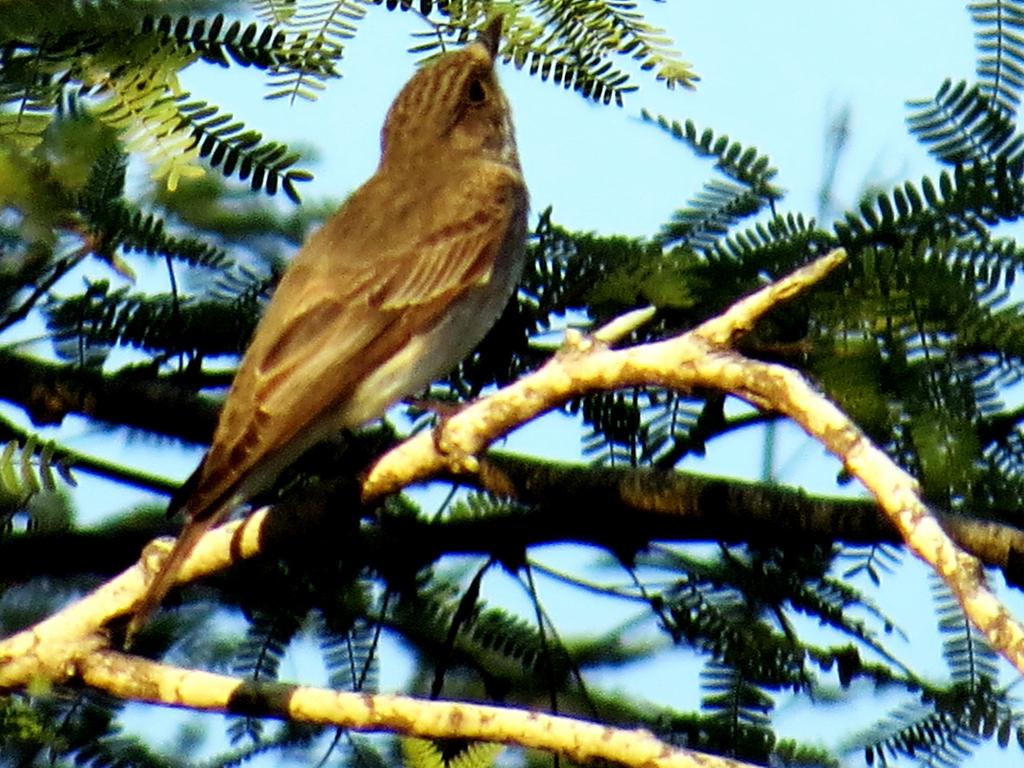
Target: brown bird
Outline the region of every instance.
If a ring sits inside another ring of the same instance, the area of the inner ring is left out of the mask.
[[[184,529],[153,579],[128,627],[129,639],[143,626],[176,580],[179,569],[201,536],[241,503],[273,483],[279,472],[325,436],[379,417],[398,400],[420,390],[467,355],[497,319],[515,288],[523,265],[528,198],[519,163],[509,106],[493,71],[502,26],[500,16],[470,45],[443,55],[416,73],[395,98],[382,128],[380,163],[376,171],[302,247],[284,274],[243,357],[223,407],[210,448],[189,482],[188,496],[180,506],[186,517]]]

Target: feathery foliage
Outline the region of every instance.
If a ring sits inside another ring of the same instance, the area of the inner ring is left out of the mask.
[[[51,441],[41,442],[36,434],[30,434],[23,444],[13,439],[5,443],[0,451],[0,538],[10,532],[14,515],[29,508],[30,501],[44,494],[55,494],[59,488],[58,475],[64,484],[72,486],[77,484],[66,462],[55,458],[56,444]],[[36,521],[30,515],[27,527],[32,528]]]
[[[972,2],[968,6],[976,26],[975,39],[978,51],[977,74],[980,88],[985,95],[999,106],[1000,110],[1008,115],[1016,114],[1019,105],[1021,88],[1024,83],[1024,42],[1020,33],[1024,26],[1024,4],[1010,0],[988,0],[984,2]]]
[[[650,72],[670,89],[680,86],[691,89],[698,78],[687,63],[681,60],[664,31],[648,23],[633,0],[566,2],[559,0],[529,0],[524,3],[501,8],[508,13],[503,26],[503,43],[501,53],[506,61],[542,79],[575,91],[585,98],[601,103],[623,105],[625,97],[638,89],[630,83],[629,74],[617,68],[612,57],[627,57],[636,61],[643,72]],[[449,40],[467,41],[470,30],[482,24],[491,12],[492,4],[484,1],[440,2],[421,0],[418,5],[422,15],[437,14],[433,29],[418,34],[425,41],[413,48],[416,53],[435,53]],[[414,4],[404,0],[373,0],[391,9],[409,10]]]
[[[269,27],[226,21],[223,13],[208,21],[154,15],[161,5],[115,0],[102,0],[96,4],[67,0],[46,4],[45,27],[31,25],[33,20],[42,21],[42,4],[31,0],[14,0],[5,7],[5,17],[15,17],[14,23],[0,23],[0,138],[21,151],[34,149],[53,120],[60,118],[67,94],[76,108],[116,130],[127,151],[144,157],[153,169],[153,176],[175,190],[180,180],[203,175],[199,160],[212,155],[208,165],[250,182],[252,189],[275,193],[280,185],[292,199],[298,199],[294,183],[311,178],[308,172],[290,168],[299,158],[276,142],[264,143],[259,132],[242,130],[241,122],[222,127],[232,116],[214,116],[217,110],[202,102],[189,102],[179,83],[179,74],[194,64],[237,65],[269,70],[284,66],[318,72],[326,66],[319,58],[303,58],[301,52],[285,51],[286,35]],[[126,27],[137,32],[125,35]]]
[[[503,745],[490,743],[477,742],[448,744],[444,743],[439,744],[431,740],[411,738],[403,738],[401,742],[404,768],[491,768],[504,749]]]
[[[453,494],[440,508],[401,495],[364,509],[351,492],[352,479],[408,424],[371,428],[308,454],[261,502],[302,506],[295,551],[276,552],[179,594],[140,642],[160,652],[176,637],[175,657],[260,681],[276,681],[293,651],[318,656],[324,682],[337,690],[374,692],[389,663],[381,639],[399,640],[414,659],[410,691],[439,696],[549,707],[613,725],[649,728],[667,741],[764,765],[836,765],[849,753],[875,764],[965,765],[984,742],[1024,744],[1024,713],[993,656],[948,594],[936,587],[935,629],[941,635],[945,674],[924,679],[911,632],[876,604],[903,567],[899,548],[876,528],[840,542],[829,524],[852,512],[835,500],[804,496],[811,509],[769,508],[775,487],[766,479],[738,492],[728,477],[705,482],[699,498],[675,498],[658,485],[748,427],[777,421],[778,415],[735,406],[722,393],[646,387],[582,394],[564,404],[561,424],[580,433],[582,490],[542,483],[565,469],[535,459],[520,499],[462,490],[451,477],[437,481]],[[220,2],[180,9],[145,0],[6,0],[0,23],[0,341],[26,381],[0,371],[0,397],[42,428],[76,414],[102,429],[126,426],[150,445],[209,434],[212,410],[201,395],[223,389],[289,254],[334,203],[283,212],[258,191],[298,199],[301,157],[220,107],[215,78],[182,85],[192,73],[241,68],[264,78],[273,109],[318,97],[341,73],[349,43],[369,14],[412,10],[430,25],[411,47],[426,58],[468,39],[492,13],[506,13],[503,61],[599,103],[629,104],[644,76],[669,88],[691,86],[696,76],[632,0],[418,1],[253,0],[251,16]],[[908,101],[907,128],[935,160],[934,171],[872,190],[831,221],[791,208],[768,153],[714,128],[643,112],[641,131],[660,130],[706,170],[660,230],[643,237],[597,235],[562,227],[549,207],[536,217],[518,296],[476,351],[432,390],[456,405],[534,369],[553,353],[565,326],[595,327],[632,308],[654,304],[658,314],[621,345],[663,339],[693,327],[749,292],[837,245],[851,253],[849,265],[809,294],[776,309],[741,341],[744,354],[797,368],[816,382],[889,454],[918,478],[929,504],[962,522],[996,526],[1010,538],[1024,523],[1024,432],[1017,388],[1024,376],[1024,319],[1018,293],[1024,250],[1011,227],[1024,213],[1024,143],[1018,126],[1024,6],[999,1],[970,3],[978,50],[977,83],[951,73],[929,98]],[[138,528],[153,536],[167,528],[142,514],[89,531],[66,515],[37,577],[15,570],[45,533],[25,507],[60,486],[62,439],[7,433],[0,459],[0,628],[12,632],[115,566],[96,560],[108,545],[128,564],[138,555]],[[106,766],[167,764],[146,735],[125,732],[118,703],[43,689],[0,699],[0,761]],[[398,756],[349,734],[243,716],[225,726],[233,745],[205,761],[236,766],[256,758],[390,765]],[[878,689],[895,701],[891,711],[838,749],[778,738],[774,717],[790,702],[852,706]],[[683,653],[702,670],[691,712],[607,692],[598,673],[656,659],[672,676]],[[577,595],[597,594],[625,618],[605,634],[568,635],[560,626],[561,607],[536,573]],[[409,766],[490,766],[490,746],[403,742]],[[542,542],[609,541],[596,567],[548,568]],[[527,574],[527,607],[496,598],[493,583]],[[155,194],[127,180],[140,160],[160,179]],[[247,623],[242,633],[213,622],[229,606],[240,606]],[[118,482],[152,488],[143,473],[119,466]],[[727,543],[704,542],[718,518],[728,520]],[[1008,583],[1023,584],[1013,553],[1001,564]],[[140,428],[140,413],[171,418]],[[76,471],[111,472],[98,460]],[[497,471],[487,490],[505,488]],[[192,758],[183,733],[178,753]]]

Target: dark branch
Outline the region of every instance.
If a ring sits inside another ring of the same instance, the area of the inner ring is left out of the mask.
[[[0,349],[0,399],[22,408],[36,425],[59,425],[67,414],[79,414],[107,424],[124,426],[199,444],[208,442],[215,424],[219,407],[216,402],[170,381],[160,380],[130,369],[117,375],[106,375],[101,372],[48,362]]]
[[[530,546],[569,541],[602,547],[627,560],[651,541],[697,541],[746,542],[764,545],[802,540],[864,544],[902,544],[899,535],[871,500],[814,497],[790,489],[660,470],[593,468],[491,453],[482,462],[481,478],[491,491],[524,503],[522,510],[483,517],[434,522],[405,515],[376,515],[375,524],[346,528],[343,534],[324,536],[344,518],[351,520],[354,510],[318,496],[287,505],[289,513],[270,515],[275,524],[263,533],[266,547],[303,548],[327,538],[335,558],[344,557],[353,568],[358,562],[383,573],[411,573],[449,554],[486,554],[515,567]],[[7,539],[0,555],[0,580],[20,581],[40,575],[67,576],[82,573],[114,574],[134,560],[146,540],[175,530],[159,513],[125,527],[122,523],[96,533],[18,534]],[[1011,584],[1021,584],[1024,531],[1005,525],[948,516],[940,519],[957,542],[988,565],[1000,568]]]

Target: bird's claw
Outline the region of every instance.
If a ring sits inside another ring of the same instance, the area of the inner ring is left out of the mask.
[[[456,474],[477,474],[480,468],[480,462],[476,455],[463,449],[456,440],[453,440],[448,428],[448,420],[452,414],[441,415],[432,431],[432,435],[435,448],[445,459],[449,469]]]
[[[162,536],[151,541],[143,548],[139,560],[147,580],[151,580],[155,574],[160,572],[165,561],[175,542],[174,537]]]

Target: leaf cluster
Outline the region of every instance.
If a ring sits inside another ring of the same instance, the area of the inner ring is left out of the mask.
[[[614,724],[648,727],[671,742],[764,764],[837,763],[818,748],[777,738],[772,716],[791,699],[854,701],[861,683],[893,692],[901,704],[847,746],[873,763],[962,764],[979,743],[1021,741],[1022,711],[999,678],[992,652],[968,626],[950,596],[936,590],[936,625],[944,640],[945,680],[926,680],[888,642],[899,625],[873,605],[899,557],[887,547],[844,548],[830,539],[796,543],[785,536],[695,549],[649,541],[626,525],[607,565],[628,585],[561,575],[570,588],[602,595],[636,609],[628,625],[601,638],[563,638],[536,593],[534,553],[496,539],[481,544],[487,555],[458,574],[437,562],[456,549],[418,550],[397,535],[412,522],[452,535],[524,514],[521,505],[483,493],[459,497],[435,514],[402,497],[369,511],[336,499],[331,558],[292,553],[239,569],[240,575],[181,592],[179,610],[164,631],[196,630],[181,652],[257,680],[276,680],[289,653],[313,644],[332,687],[375,691],[382,632],[396,636],[416,655],[415,688],[428,694],[547,705]],[[597,236],[560,226],[551,208],[536,218],[520,292],[488,337],[433,393],[457,403],[522,374],[552,354],[566,325],[594,327],[632,308],[654,304],[658,315],[624,343],[662,339],[694,326],[743,295],[835,246],[847,248],[851,264],[810,295],[776,310],[743,341],[745,354],[794,366],[818,382],[885,450],[919,478],[929,501],[940,510],[1020,527],[1024,496],[1024,433],[1012,389],[1022,378],[1024,319],[1014,289],[1024,251],[1006,228],[1024,213],[1024,140],[1019,130],[1021,3],[971,3],[978,39],[978,81],[943,81],[931,97],[908,102],[907,128],[935,158],[935,172],[869,193],[829,222],[789,209],[769,155],[715,129],[644,112],[645,127],[706,166],[707,175],[659,231],[643,238]],[[258,191],[295,193],[296,154],[179,87],[178,74],[189,66],[246,67],[266,73],[271,98],[313,98],[336,76],[348,39],[372,5],[260,1],[258,23],[223,15],[173,17],[162,4],[58,1],[43,26],[38,3],[8,0],[20,13],[0,17],[0,240],[0,330],[20,329],[31,317],[65,369],[196,391],[225,386],[231,375],[206,363],[241,351],[280,269],[283,244],[300,240],[311,218],[288,218],[261,200],[236,217],[240,192],[195,175],[207,166]],[[505,59],[597,101],[621,103],[634,87],[614,62],[629,61],[669,85],[687,86],[693,75],[632,3],[534,1],[509,11]],[[719,439],[776,415],[728,407],[722,394],[648,387],[578,396],[563,409],[582,431],[582,448],[596,465],[675,470]],[[87,717],[56,695],[0,703],[0,728],[20,761],[48,750],[94,765],[156,763],[145,744],[116,732],[114,714]],[[629,641],[638,626],[700,662],[701,699],[690,712],[633,703],[590,686],[588,673],[654,657],[658,649]],[[373,748],[339,735],[237,717],[227,728],[234,745],[219,760],[232,765],[262,753],[311,755],[342,743],[365,759]],[[498,6],[480,2],[396,2],[386,9],[419,11],[433,26],[415,50],[430,55],[449,42],[463,42]],[[0,487],[17,509],[54,478],[56,446],[18,442],[0,456]],[[174,191],[142,205],[124,181],[131,153],[147,158]],[[531,610],[525,614],[488,603],[486,578],[500,567],[525,587]],[[269,498],[274,501],[333,482],[328,468],[308,458]],[[241,606],[246,624],[244,641],[209,635],[211,606]],[[165,288],[117,285],[111,277],[155,265],[166,270]],[[611,499],[580,512],[594,525],[617,508]],[[806,622],[822,627],[828,639],[808,640]],[[427,748],[409,759],[419,766],[438,757]],[[24,397],[26,413],[41,407]]]
[[[442,49],[446,41],[466,42],[471,32],[496,13],[504,14],[501,56],[516,67],[598,103],[623,105],[625,98],[638,89],[630,80],[630,74],[616,65],[617,60],[632,59],[642,72],[651,74],[669,89],[679,86],[691,89],[699,78],[688,64],[681,59],[664,30],[649,23],[633,0],[566,2],[562,0],[532,0],[515,4],[493,3],[476,0],[373,0],[391,9],[407,10],[416,7],[432,24],[433,30],[417,34],[424,41],[413,48],[414,52],[432,54]]]
[[[95,4],[64,0],[48,4],[44,25],[41,18],[43,5],[33,0],[15,0],[5,8],[7,21],[0,24],[0,146],[23,153],[37,148],[49,126],[69,112],[85,113],[117,132],[127,149],[144,157],[153,168],[153,176],[174,190],[181,179],[197,178],[204,172],[198,160],[208,158],[208,164],[272,194],[280,187],[294,200],[298,199],[295,183],[310,178],[310,173],[291,167],[300,159],[282,144],[263,141],[260,132],[242,130],[243,125],[204,102],[191,102],[179,83],[179,74],[193,64],[236,65],[274,71],[290,68],[319,73],[330,70],[330,62],[289,49],[285,32],[229,20],[221,13],[210,20],[158,15],[161,5],[122,0],[103,0]]]

